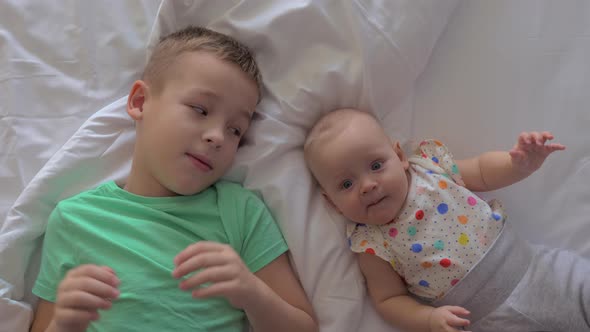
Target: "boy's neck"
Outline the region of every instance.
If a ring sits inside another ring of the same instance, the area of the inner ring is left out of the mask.
[[[135,195],[147,197],[168,197],[177,196],[177,194],[169,190],[164,186],[158,182],[156,178],[155,178],[144,170],[139,169],[136,165],[135,161],[133,161],[131,171],[122,189]]]

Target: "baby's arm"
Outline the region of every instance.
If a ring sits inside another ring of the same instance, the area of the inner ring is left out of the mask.
[[[378,312],[387,322],[405,331],[422,331],[426,332],[443,331],[460,331],[454,327],[464,327],[469,325],[469,321],[457,315],[469,315],[468,311],[463,308],[454,306],[446,306],[438,308],[421,304],[409,295],[405,286],[399,275],[395,272],[388,262],[374,255],[362,253],[358,255],[361,270],[366,280],[369,294]]]
[[[556,151],[564,150],[565,146],[558,144],[546,144],[547,141],[553,139],[553,135],[548,132],[539,133],[534,132],[520,134],[517,142],[511,151],[501,151],[487,152],[473,158],[464,160],[457,160],[457,165],[467,188],[473,191],[489,191],[505,187],[517,182],[527,177],[539,168],[550,154]]]

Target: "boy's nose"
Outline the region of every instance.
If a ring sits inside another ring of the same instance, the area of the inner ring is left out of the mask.
[[[203,137],[207,144],[214,147],[214,148],[218,149],[223,145],[224,139],[223,131],[218,129],[209,129],[211,130],[207,130],[204,134]]]

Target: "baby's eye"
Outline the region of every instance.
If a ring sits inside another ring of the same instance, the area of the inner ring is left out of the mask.
[[[200,106],[195,106],[191,105],[190,107],[195,111],[200,114],[204,116],[206,116],[208,115],[208,111],[204,108]]]
[[[351,180],[345,180],[344,182],[343,180],[341,187],[344,189],[348,189],[353,186],[351,185],[353,184]]]
[[[378,161],[371,163],[371,170],[375,171],[381,169],[382,167],[382,162]]]
[[[234,127],[230,127],[229,129],[233,135],[238,136],[236,137],[241,137],[242,133],[242,131],[238,128]]]

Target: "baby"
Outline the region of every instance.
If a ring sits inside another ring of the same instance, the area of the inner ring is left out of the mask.
[[[384,319],[405,331],[459,331],[468,327],[474,331],[590,331],[590,262],[570,252],[533,246],[518,238],[507,222],[502,206],[496,201],[487,203],[472,192],[496,190],[522,180],[537,170],[551,153],[565,149],[564,145],[547,143],[554,137],[549,133],[522,133],[513,149],[508,152],[488,152],[471,159],[455,160],[443,144],[435,140],[423,141],[414,155],[408,158],[397,142],[392,142],[374,117],[367,113],[351,109],[341,109],[327,114],[316,123],[309,134],[304,147],[306,162],[320,186],[324,198],[333,209],[352,221],[347,228],[348,243],[352,251],[358,253],[358,261],[374,305]]]

